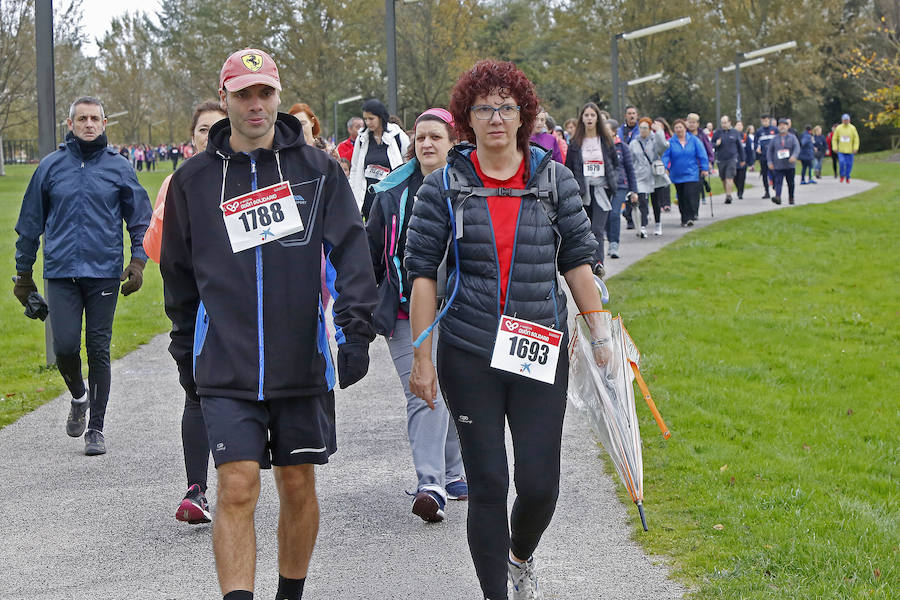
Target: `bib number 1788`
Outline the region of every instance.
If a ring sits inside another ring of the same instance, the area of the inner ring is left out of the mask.
[[[263,205],[249,210],[240,214],[240,219],[244,226],[245,232],[249,232],[259,228],[260,226],[267,227],[274,222],[279,223],[283,221],[285,216],[280,203],[276,202],[269,206]]]

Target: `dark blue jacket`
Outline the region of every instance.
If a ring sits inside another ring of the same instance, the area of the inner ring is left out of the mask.
[[[147,261],[147,256],[143,248],[143,238],[150,221],[152,210],[147,192],[141,187],[129,162],[108,146],[84,157],[76,137],[70,132],[59,149],[44,158],[33,175],[24,196],[15,230],[19,235],[16,245],[16,271],[32,272],[42,233],[44,237],[43,278],[118,278],[124,269],[122,220],[126,222],[131,241],[131,257]]]
[[[767,156],[768,146],[772,139],[778,135],[778,129],[774,126],[771,125],[767,127],[762,126],[757,130],[754,142],[754,149],[758,159],[762,162],[766,162]]]
[[[625,143],[617,136],[614,144],[617,157],[617,185],[618,189],[625,189],[629,192],[637,193],[637,181],[634,172],[632,154],[626,143]]]
[[[817,135],[813,136],[814,140],[814,158],[820,159],[825,156],[827,147],[826,138],[824,135]]]
[[[626,132],[626,126],[624,123],[617,129],[616,133],[621,140],[627,145],[638,135],[639,131],[637,123]]]
[[[681,183],[700,180],[700,171],[709,171],[709,164],[707,154],[701,141],[695,136],[687,132],[685,136],[686,142],[683,147],[677,136],[670,138],[668,147],[662,157],[663,162],[668,170],[672,183]]]
[[[736,159],[740,168],[740,162],[744,162],[743,145],[741,139],[741,134],[735,129],[732,128],[728,129],[718,129],[714,132],[711,142],[715,150],[715,160],[718,162],[727,162]]]
[[[814,159],[815,152],[814,143],[814,136],[805,130],[799,139],[800,145],[800,151],[798,157],[799,160],[804,161],[810,161]]]
[[[744,155],[746,162],[746,166],[748,169],[754,166],[755,161],[757,157],[754,150],[755,136],[752,138],[747,134],[745,134],[744,149]]]
[[[419,190],[408,232],[405,261],[411,281],[421,277],[436,280],[439,266],[449,245],[446,288],[449,294],[454,288],[457,259],[460,272],[458,292],[440,323],[442,341],[482,357],[491,356],[501,314],[500,301],[500,285],[493,229],[486,197],[471,196],[462,202],[453,217],[449,214],[441,169],[428,175]],[[557,271],[564,273],[583,264],[592,264],[597,245],[584,210],[578,186],[570,171],[557,163],[557,225],[562,240],[557,238],[544,207],[534,194],[523,196],[516,226],[515,240],[504,308],[503,312],[563,331],[567,328],[567,302],[565,294],[558,286]],[[474,146],[461,143],[449,152],[448,159],[448,177],[476,187],[483,186],[470,159]],[[527,187],[534,187],[551,161],[551,153],[532,145],[527,155],[526,171],[530,176]],[[457,231],[459,256],[455,255],[451,238],[451,218],[457,219],[462,210],[462,228]]]
[[[412,216],[415,196],[410,197],[409,188],[411,177],[420,170],[418,160],[413,158],[387,175],[383,180],[370,187],[375,195],[366,225],[369,247],[379,292],[377,305],[373,313],[373,322],[376,333],[392,337],[399,310],[410,313],[411,287],[403,260],[409,222]]]

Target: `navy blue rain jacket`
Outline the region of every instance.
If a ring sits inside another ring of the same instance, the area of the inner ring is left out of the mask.
[[[59,149],[44,158],[33,175],[24,196],[15,230],[19,235],[16,245],[15,261],[17,272],[32,272],[41,235],[44,236],[43,278],[118,278],[124,269],[122,220],[126,222],[131,241],[131,256],[146,261],[147,256],[143,248],[143,238],[150,221],[152,210],[147,192],[141,187],[129,162],[108,146],[84,157],[76,137],[70,132]]]
[[[805,131],[799,138],[800,144],[800,151],[798,157],[799,160],[804,161],[810,161],[814,159],[815,150],[814,145],[814,136],[808,132]]]

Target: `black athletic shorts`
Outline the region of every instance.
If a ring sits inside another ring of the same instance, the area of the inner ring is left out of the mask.
[[[335,403],[333,391],[319,395],[258,401],[219,397],[201,397],[201,405],[211,451],[216,467],[228,462],[250,460],[258,462],[261,468],[307,464],[325,464],[336,450]]]

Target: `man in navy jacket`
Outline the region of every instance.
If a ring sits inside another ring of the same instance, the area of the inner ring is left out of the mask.
[[[772,139],[778,135],[778,129],[771,124],[771,116],[767,114],[761,115],[761,125],[756,134],[754,141],[755,152],[760,163],[760,175],[763,181],[765,191],[762,199],[770,199],[769,181],[768,152],[768,147]]]
[[[120,281],[125,281],[120,290],[126,296],[141,288],[143,270],[147,257],[142,245],[144,234],[149,224],[152,211],[147,193],[140,185],[129,162],[108,146],[105,128],[107,122],[100,100],[82,96],[71,105],[67,122],[69,132],[58,150],[43,159],[33,175],[25,194],[17,224],[15,297],[27,306],[29,296],[38,291],[31,274],[42,234],[44,238],[43,274],[52,321],[52,338],[59,371],[73,397],[66,426],[67,435],[79,438],[85,431],[85,455],[98,455],[106,452],[103,428],[110,387],[110,347],[113,321]],[[85,341],[88,363],[88,388],[82,378],[80,352],[82,315],[85,322]],[[131,239],[131,261],[123,271],[123,219]],[[85,419],[90,407],[89,424]]]

